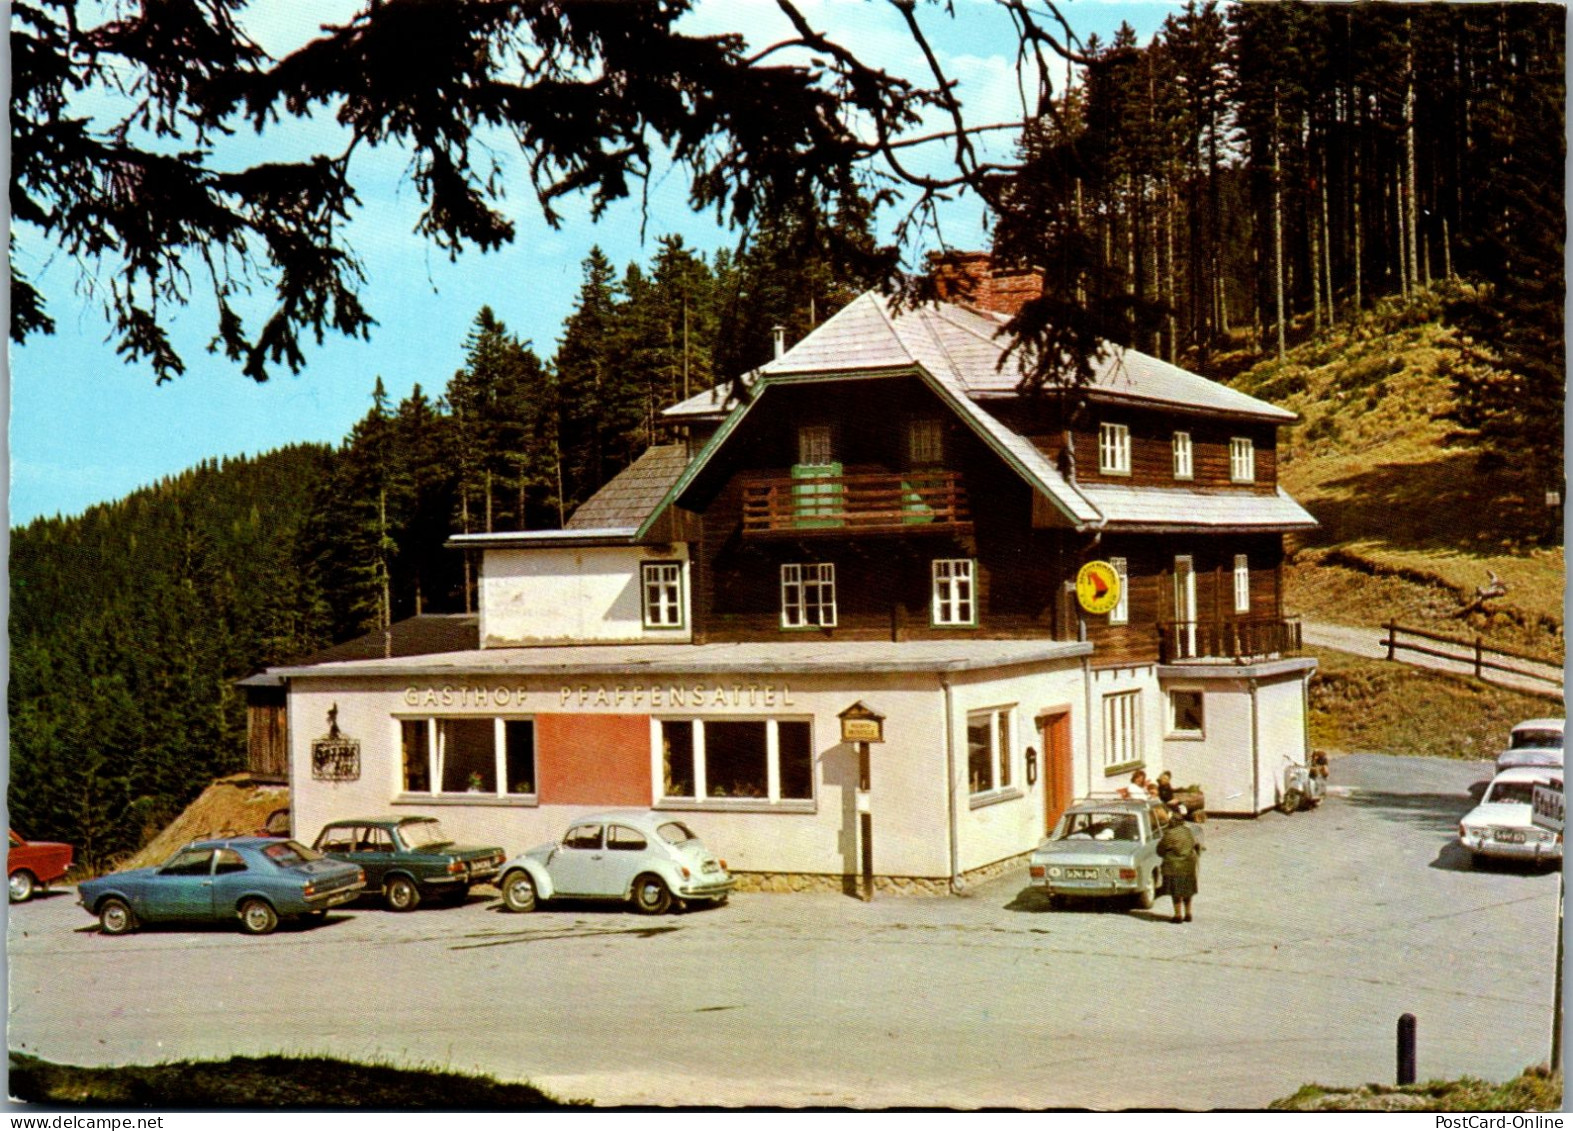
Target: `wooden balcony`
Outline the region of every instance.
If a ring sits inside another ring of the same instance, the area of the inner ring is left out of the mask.
[[[1301,650],[1301,625],[1298,619],[1241,618],[1212,622],[1169,622],[1158,625],[1160,663],[1235,661],[1263,660],[1298,654]]]
[[[971,533],[972,525],[966,492],[959,473],[944,470],[901,473],[866,473],[819,477],[751,476],[743,481],[743,534],[750,537],[819,536],[866,534]]]

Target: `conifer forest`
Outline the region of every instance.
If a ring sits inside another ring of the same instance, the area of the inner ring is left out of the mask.
[[[488,305],[445,332],[464,337],[465,364],[395,401],[375,373],[302,378],[363,381],[369,409],[335,448],[303,444],[252,458],[217,459],[80,515],[36,520],[11,532],[10,798],[12,825],[29,837],[70,841],[88,867],[101,868],[144,843],[214,778],[245,767],[245,707],[236,680],[419,613],[472,611],[475,581],[447,541],[454,533],[554,528],[661,435],[661,410],[767,361],[776,324],[795,342],[869,286],[889,286],[872,207],[846,195],[816,216],[755,218],[737,244],[711,253],[670,235],[653,241],[647,262],[616,266],[596,248],[584,259],[576,302],[553,348],[521,339]],[[1040,270],[1045,293],[1010,325],[1025,360],[1066,359],[1068,369],[1029,364],[1030,380],[1077,380],[1076,362],[1108,340],[1222,379],[1391,297],[1433,291],[1487,364],[1457,375],[1458,441],[1562,483],[1565,11],[1553,4],[1188,4],[1144,45],[1130,32],[1083,45],[1072,82],[1041,103],[1021,134],[1017,162],[976,182],[999,262]],[[812,249],[827,244],[864,247],[864,273]],[[836,239],[800,239],[805,226]]]

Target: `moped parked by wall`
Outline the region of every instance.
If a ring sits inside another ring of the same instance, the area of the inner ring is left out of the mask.
[[[1315,808],[1326,796],[1326,784],[1329,772],[1327,755],[1319,750],[1312,753],[1309,764],[1292,763],[1285,768],[1283,789],[1279,803],[1280,812],[1292,814],[1300,810]]]

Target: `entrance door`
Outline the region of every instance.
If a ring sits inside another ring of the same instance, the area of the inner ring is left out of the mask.
[[[1060,817],[1073,801],[1073,788],[1070,716],[1068,710],[1041,717],[1044,758],[1045,835],[1052,833]]]
[[[1196,585],[1193,561],[1190,556],[1177,556],[1175,560],[1174,585],[1174,617],[1176,622],[1176,642],[1179,652],[1178,658],[1194,658],[1196,654]]]

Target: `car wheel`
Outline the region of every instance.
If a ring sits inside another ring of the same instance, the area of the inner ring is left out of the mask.
[[[414,883],[406,877],[399,876],[391,879],[387,882],[385,890],[385,899],[389,909],[398,912],[412,911],[419,905],[421,897],[418,889]]]
[[[504,905],[510,912],[525,913],[533,911],[537,904],[537,893],[532,877],[525,871],[521,869],[508,873],[501,882],[501,889]]]
[[[239,917],[242,929],[245,933],[253,935],[265,935],[270,933],[277,927],[278,917],[273,908],[265,900],[253,898],[244,901],[239,907]]]
[[[99,905],[98,915],[102,933],[109,935],[120,935],[132,931],[136,925],[136,920],[128,904],[119,898],[111,897]]]
[[[1156,899],[1156,880],[1149,875],[1147,882],[1142,886],[1137,895],[1137,901],[1140,908],[1144,910],[1152,909]]]
[[[1285,792],[1279,803],[1279,810],[1287,815],[1295,813],[1301,807],[1302,796],[1299,790],[1292,789]]]
[[[665,883],[657,875],[646,873],[638,877],[634,883],[633,894],[634,903],[638,911],[645,914],[656,915],[664,914],[671,907],[672,897]]]
[[[9,902],[14,903],[26,902],[33,896],[36,882],[33,874],[23,868],[9,875]]]

